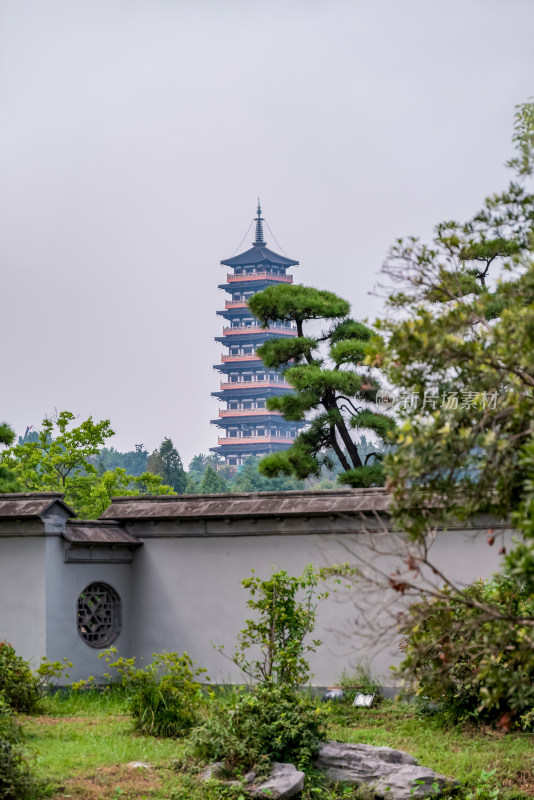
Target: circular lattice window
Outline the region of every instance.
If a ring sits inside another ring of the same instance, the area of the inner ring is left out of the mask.
[[[110,585],[100,582],[96,582],[87,586],[78,597],[77,606],[77,619],[78,631],[83,640],[90,646],[96,648],[104,648],[112,644],[118,636],[121,630],[121,602],[118,594]]]

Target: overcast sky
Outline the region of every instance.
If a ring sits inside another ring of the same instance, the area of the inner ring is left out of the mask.
[[[534,3],[527,0],[114,0],[4,0],[0,4],[0,173],[2,340],[0,415],[20,433],[57,409],[110,420],[117,434],[110,443],[124,451],[141,442],[150,450],[170,435],[185,461],[216,443],[217,429],[209,424],[220,404],[209,396],[220,380],[212,368],[222,349],[214,340],[223,324],[214,312],[224,304],[225,293],[217,289],[227,272],[218,262],[233,255],[253,217],[259,194],[266,220],[284,251],[302,265],[294,270],[298,281],[338,292],[352,303],[354,316],[372,321],[381,311],[381,300],[370,295],[389,245],[397,237],[413,233],[427,238],[440,219],[465,218],[477,209],[483,197],[507,184],[514,106],[534,95]],[[267,245],[279,250],[267,229]],[[252,229],[241,249],[253,242]]]

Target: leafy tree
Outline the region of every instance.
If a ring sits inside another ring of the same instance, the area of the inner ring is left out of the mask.
[[[63,491],[71,502],[75,502],[78,494],[87,488],[96,474],[96,470],[89,460],[91,456],[97,455],[105,440],[114,434],[108,419],[95,423],[91,417],[75,427],[70,427],[75,418],[71,412],[62,411],[55,420],[44,418],[37,440],[15,445],[2,454],[2,462],[14,471],[26,491]]]
[[[201,481],[198,487],[198,493],[203,494],[209,494],[224,493],[228,491],[228,484],[209,464],[205,470]]]
[[[396,447],[388,457],[389,486],[394,495],[396,515],[414,536],[431,524],[469,516],[480,511],[491,511],[504,518],[518,507],[531,466],[520,457],[532,436],[532,391],[534,384],[534,268],[531,258],[534,228],[534,197],[518,183],[511,183],[505,192],[488,197],[481,211],[466,223],[449,222],[438,225],[431,247],[415,239],[401,240],[392,248],[385,272],[401,283],[401,289],[390,296],[390,306],[402,310],[401,321],[391,319],[378,323],[385,337],[372,343],[369,360],[385,369],[401,400],[397,409],[401,422]],[[428,493],[447,499],[447,503],[424,503]],[[525,117],[524,106],[517,116]]]
[[[9,469],[0,462],[0,493],[15,492],[20,491],[21,487],[13,471]],[[0,424],[0,445],[11,445],[15,437],[15,433],[6,422]]]
[[[385,460],[395,522],[421,544],[421,561],[406,560],[411,576],[390,578],[390,586],[405,595],[417,590],[421,566],[431,567],[427,555],[434,529],[485,511],[513,520],[522,537],[508,554],[503,546],[504,568],[489,590],[479,586],[464,591],[433,567],[445,587],[433,589],[428,602],[416,603],[402,629],[408,634],[408,654],[402,674],[428,686],[428,673],[440,659],[445,668],[434,673],[444,693],[451,676],[459,677],[467,666],[478,709],[499,711],[503,725],[518,711],[534,675],[534,434],[532,403],[534,380],[534,196],[520,182],[532,176],[534,159],[534,103],[520,107],[515,121],[518,156],[510,162],[520,175],[505,191],[487,198],[480,211],[464,224],[448,221],[437,226],[431,246],[412,238],[398,241],[391,251],[384,271],[401,286],[388,300],[396,313],[380,323],[381,336],[368,345],[368,363],[383,368],[400,401],[396,407],[400,423],[394,446]],[[493,546],[496,537],[490,532],[487,545]],[[510,648],[517,650],[517,658],[510,660]],[[425,647],[429,659],[421,657]]]
[[[147,468],[151,472],[158,475],[179,494],[183,493],[187,482],[187,476],[178,452],[175,448],[171,439],[166,436],[158,449],[154,450],[152,454],[148,457]]]
[[[310,681],[310,669],[306,654],[315,652],[321,641],[315,640],[305,643],[315,624],[317,603],[329,596],[327,592],[319,592],[318,587],[323,575],[309,564],[300,577],[295,577],[282,570],[272,574],[266,581],[254,574],[242,581],[242,586],[250,591],[250,597],[246,605],[255,613],[238,636],[238,644],[231,659],[253,682],[268,685],[277,684],[294,689]],[[260,655],[255,654],[258,647]]]
[[[31,440],[11,447],[0,456],[0,466],[12,471],[23,490],[32,492],[49,491],[59,491],[64,493],[66,502],[83,518],[96,518],[109,504],[111,496],[119,494],[162,493],[172,493],[172,487],[162,484],[161,478],[148,473],[138,476],[127,475],[125,470],[120,468],[99,474],[92,460],[99,452],[106,439],[113,435],[108,419],[96,423],[90,417],[78,426],[72,426],[75,418],[71,412],[63,411],[58,415],[56,420],[44,419],[36,441]]]
[[[80,518],[93,519],[99,517],[110,504],[113,497],[128,496],[174,494],[173,487],[163,484],[160,476],[147,471],[139,475],[129,475],[125,469],[117,467],[113,470],[108,470],[87,486],[86,490],[77,497],[75,510]]]
[[[307,287],[281,284],[269,287],[249,299],[249,307],[264,327],[272,320],[294,322],[298,337],[270,339],[262,345],[258,352],[267,368],[282,368],[286,379],[296,391],[290,394],[268,398],[268,409],[281,411],[287,420],[310,422],[307,428],[299,434],[289,449],[269,455],[262,460],[260,468],[265,475],[274,476],[282,474],[305,478],[311,475],[319,476],[323,464],[331,466],[333,453],[344,468],[338,480],[352,486],[381,485],[384,481],[381,445],[395,428],[393,418],[377,410],[376,397],[380,385],[375,373],[369,367],[362,368],[366,345],[373,334],[369,328],[349,317],[350,303],[332,293]],[[358,441],[363,431],[370,431],[379,444],[363,460],[358,450]],[[304,324],[319,319],[330,321],[330,327],[319,336],[304,335]]]

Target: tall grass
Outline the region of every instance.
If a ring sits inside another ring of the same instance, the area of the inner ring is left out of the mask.
[[[41,707],[42,713],[51,716],[102,716],[127,714],[127,693],[121,686],[110,686],[100,689],[92,688],[80,690],[73,690],[69,688],[60,689],[49,694],[42,700]]]

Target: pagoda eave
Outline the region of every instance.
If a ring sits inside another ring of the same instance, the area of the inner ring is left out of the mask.
[[[251,383],[249,384],[239,384],[235,388],[227,388],[211,393],[211,396],[225,401],[230,400],[239,400],[241,396],[253,398],[256,397],[265,397],[268,390],[268,396],[283,395],[293,391],[290,386],[285,387],[281,386],[273,387],[261,387],[255,386]]]
[[[248,289],[252,289],[255,291],[261,291],[269,286],[281,283],[292,283],[292,277],[293,276],[288,276],[288,280],[281,280],[275,276],[271,277],[251,276],[245,276],[241,279],[237,279],[227,283],[218,285],[218,288],[227,291],[240,291]]]
[[[282,329],[273,331],[272,329],[266,329],[259,332],[255,329],[249,333],[242,332],[228,333],[221,336],[214,337],[214,340],[221,344],[228,346],[232,345],[251,344],[262,344],[269,339],[278,338],[289,338],[298,336],[296,331],[285,331]]]
[[[258,212],[256,232],[256,239],[252,248],[240,254],[220,261],[221,265],[229,266],[233,268],[248,267],[257,267],[261,265],[266,265],[274,267],[281,267],[285,268],[293,266],[298,266],[299,261],[279,254],[267,247],[263,239],[263,229],[262,224],[263,220],[260,216],[260,206],[258,202]],[[257,238],[261,235],[261,239]]]
[[[226,456],[249,454],[253,455],[257,453],[269,453],[282,451],[288,449],[293,443],[293,439],[288,439],[287,442],[281,442],[265,444],[260,442],[256,443],[241,443],[237,440],[229,440],[228,444],[208,448],[213,452]]]
[[[278,427],[295,427],[295,423],[287,423],[283,418],[281,414],[276,415],[272,412],[266,411],[264,415],[243,416],[220,417],[211,421],[211,424],[221,428],[254,424],[275,425]]]
[[[237,369],[256,369],[259,367],[263,367],[263,362],[258,358],[254,360],[232,361],[213,365],[213,369],[223,372],[230,372]]]

